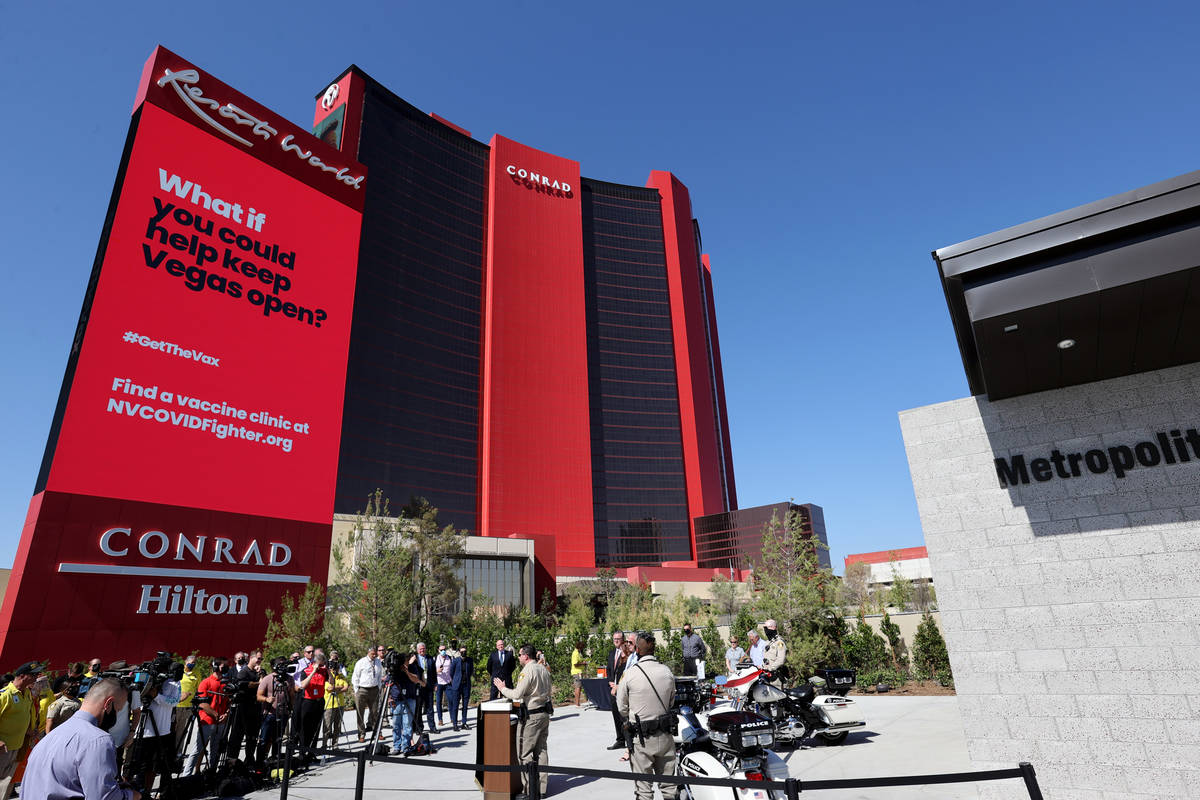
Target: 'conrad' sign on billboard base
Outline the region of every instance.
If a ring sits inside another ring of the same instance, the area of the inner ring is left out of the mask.
[[[2,662],[89,657],[139,659],[161,650],[216,652],[236,639],[248,646],[262,638],[267,607],[327,569],[365,169],[342,153],[161,47],[147,61],[116,186],[0,621]]]

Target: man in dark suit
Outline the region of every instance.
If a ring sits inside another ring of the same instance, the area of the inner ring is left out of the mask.
[[[490,654],[487,664],[488,673],[492,679],[500,678],[504,684],[506,688],[513,688],[512,677],[515,667],[516,659],[506,649],[506,642],[501,639],[496,641],[496,650]],[[492,684],[489,699],[494,701],[499,695],[498,689]]]
[[[461,652],[455,649],[452,655],[448,670],[449,674],[449,681],[446,685],[446,694],[453,730],[457,732],[460,728],[459,719],[459,710],[461,693],[463,689],[463,660],[461,656]],[[470,692],[470,684],[467,682],[467,691]]]
[[[607,657],[607,674],[609,682],[610,691],[614,696],[611,707],[616,735],[616,740],[608,749],[612,750],[625,749],[627,745],[624,734],[623,721],[618,710],[615,695],[616,686],[623,673],[625,662],[625,655],[623,651],[624,641],[624,636],[622,632],[613,632],[612,637],[613,649]]]
[[[461,656],[460,679],[461,726],[464,730],[468,728],[468,710],[471,692],[475,664],[466,647],[461,647],[460,652]]]
[[[427,653],[425,642],[419,642],[417,646],[417,660],[414,665],[425,681],[425,685],[420,688],[414,722],[414,730],[419,732],[422,727],[422,721],[423,711],[428,732],[432,735],[438,733],[434,715],[433,691],[436,684],[436,671],[434,658]]]

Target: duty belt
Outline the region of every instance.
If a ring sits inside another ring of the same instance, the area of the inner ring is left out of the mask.
[[[675,730],[675,718],[669,715],[642,721],[636,714],[634,721],[626,723],[631,733],[636,734],[643,745],[647,736],[651,737],[659,733],[674,734]]]
[[[529,709],[523,704],[517,707],[517,714],[520,721],[526,721],[531,715],[544,714],[551,714],[553,710],[552,705],[548,703],[535,709]]]

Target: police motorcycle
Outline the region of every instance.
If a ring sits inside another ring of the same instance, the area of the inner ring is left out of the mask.
[[[865,718],[859,705],[853,700],[836,691],[828,692],[825,678],[814,676],[802,685],[792,689],[781,689],[768,683],[773,675],[743,659],[733,676],[718,676],[717,683],[723,686],[733,708],[753,710],[771,720],[775,737],[780,744],[797,745],[814,735],[829,745],[841,745],[851,729],[865,727]]]
[[[774,736],[770,720],[748,709],[734,709],[727,705],[707,709],[713,698],[713,684],[701,682],[693,678],[676,678],[676,698],[673,710],[679,717],[674,736],[677,758],[677,774],[682,776],[757,781],[785,781],[788,777],[788,767],[773,750]],[[731,790],[734,800],[782,800],[787,796],[782,790],[758,789],[732,789],[713,786],[688,784],[680,787],[680,800],[729,800]]]

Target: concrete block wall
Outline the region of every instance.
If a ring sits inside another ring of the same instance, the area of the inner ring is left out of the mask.
[[[1200,365],[1190,365],[994,402],[979,396],[901,412],[900,420],[935,583],[971,758],[980,768],[1009,767],[1020,761],[1033,762],[1047,798],[1054,800],[1127,800],[1131,798],[1200,798],[1200,457],[1184,463],[1135,466],[1119,479],[1109,470],[1001,487],[994,459],[1022,454],[1030,461],[1052,452],[1083,453],[1155,440],[1158,431],[1200,429]],[[1028,797],[1018,782],[981,785],[981,797]]]

